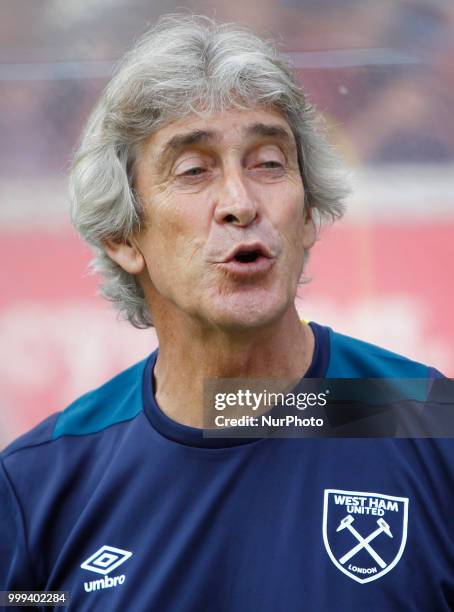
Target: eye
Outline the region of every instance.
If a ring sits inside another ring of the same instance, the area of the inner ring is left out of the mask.
[[[273,160],[269,160],[271,161],[267,161],[260,164],[259,163],[260,167],[271,168],[282,168],[282,164],[280,162]]]
[[[187,170],[181,173],[179,176],[190,176],[188,177],[194,176],[198,176],[205,172],[205,168],[199,167],[195,167]]]
[[[173,174],[176,178],[187,179],[193,179],[203,177],[212,167],[212,161],[210,157],[199,152],[186,152],[176,160],[173,170]]]

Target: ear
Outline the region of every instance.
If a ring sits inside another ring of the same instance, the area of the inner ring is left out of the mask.
[[[305,204],[304,216],[303,237],[303,245],[305,250],[311,249],[315,242],[317,237],[316,227],[312,216],[312,212],[310,208]]]
[[[140,250],[134,242],[130,240],[119,242],[111,240],[107,240],[102,243],[108,256],[124,270],[131,274],[136,275],[143,271],[145,267],[145,260]]]

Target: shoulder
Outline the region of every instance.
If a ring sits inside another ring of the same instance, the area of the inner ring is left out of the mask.
[[[122,449],[120,465],[129,460],[135,448],[125,450],[122,441],[137,437],[129,434],[143,430],[141,415],[143,411],[142,390],[143,376],[148,360],[144,360],[119,374],[101,386],[80,397],[64,410],[48,417],[32,429],[17,439],[0,453],[0,533],[3,544],[0,548],[0,584],[8,584],[11,576],[22,589],[24,584],[40,586],[48,579],[47,558],[57,558],[72,528],[77,522],[117,455],[118,448]],[[39,560],[35,556],[36,551],[40,551]],[[116,463],[113,469],[119,469]]]
[[[7,446],[0,454],[0,459],[4,460],[12,455],[24,450],[45,447],[64,436],[78,436],[82,437],[104,430],[112,425],[133,419],[143,409],[142,396],[142,387],[143,373],[148,359],[145,359],[120,373],[99,387],[85,394],[77,399],[64,410],[51,415]]]
[[[330,354],[328,370],[326,376],[333,378],[340,377],[355,378],[437,378],[443,375],[434,368],[374,344],[339,333],[329,328]]]

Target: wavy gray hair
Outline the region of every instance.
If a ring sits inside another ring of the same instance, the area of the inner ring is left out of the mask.
[[[338,160],[325,137],[323,121],[297,83],[291,68],[279,54],[273,44],[266,42],[250,31],[233,24],[221,24],[207,17],[180,15],[166,15],[157,22],[118,63],[111,79],[89,119],[72,165],[70,180],[71,216],[76,230],[96,251],[91,267],[103,277],[100,293],[114,303],[121,315],[136,327],[145,328],[153,325],[141,286],[135,276],[129,274],[109,258],[102,245],[106,239],[124,241],[138,230],[143,219],[143,210],[134,190],[134,165],[144,140],[166,124],[194,112],[210,113],[226,109],[263,107],[278,110],[287,120],[296,140],[306,205],[317,212],[318,221],[339,219],[343,213],[343,199],[348,191]]]

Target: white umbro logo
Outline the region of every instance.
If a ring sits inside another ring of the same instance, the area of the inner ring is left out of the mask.
[[[83,569],[105,575],[107,575],[123,563],[132,556],[132,552],[105,545],[100,548],[92,555],[83,562],[80,566]]]

